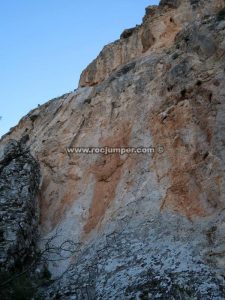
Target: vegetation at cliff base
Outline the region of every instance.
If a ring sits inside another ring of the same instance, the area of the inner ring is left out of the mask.
[[[225,6],[223,9],[219,11],[217,17],[218,21],[220,21],[225,20]]]

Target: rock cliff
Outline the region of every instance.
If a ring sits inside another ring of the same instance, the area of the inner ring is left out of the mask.
[[[39,210],[36,196],[38,189],[40,176],[39,171],[39,166],[35,159],[32,157],[25,143],[26,137],[18,142],[15,140],[10,140],[3,149],[0,148],[0,199],[0,256],[0,271],[8,271],[21,270],[21,267],[32,261],[36,251],[36,244],[38,233]]]
[[[123,32],[119,40],[105,47],[99,55],[82,73],[78,90],[52,100],[30,112],[0,141],[3,149],[9,140],[19,141],[29,134],[28,146],[32,155],[40,164],[41,183],[37,197],[40,208],[40,233],[39,248],[43,249],[47,240],[60,251],[50,251],[46,259],[55,282],[43,290],[44,299],[225,299],[224,279],[225,255],[225,93],[225,2],[221,0],[163,0],[159,6],[148,7],[141,25]],[[152,153],[77,154],[74,147],[106,147],[116,148],[152,147]]]

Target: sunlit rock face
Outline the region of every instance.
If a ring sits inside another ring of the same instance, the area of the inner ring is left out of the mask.
[[[52,246],[65,245],[60,253],[49,254],[49,268],[55,278],[61,277],[45,291],[45,299],[225,299],[224,283],[225,225],[225,80],[225,21],[217,19],[217,13],[225,6],[224,1],[188,1],[162,1],[160,6],[148,7],[142,25],[122,32],[120,40],[105,47],[96,60],[90,64],[81,76],[79,88],[73,92],[48,102],[30,112],[1,142],[2,148],[9,139],[19,140],[25,135],[29,135],[28,145],[32,154],[40,165],[42,176],[39,195],[41,237],[52,238]],[[105,147],[154,147],[154,152],[147,154],[88,154],[68,153],[66,149],[74,147]],[[38,247],[45,247],[42,241]]]
[[[153,52],[160,52],[168,48],[173,44],[176,34],[190,22],[199,18],[204,15],[210,15],[220,9],[224,4],[224,0],[162,0],[159,6],[150,6],[146,8],[146,14],[141,25],[130,29],[125,30],[120,39],[115,42],[105,46],[99,55],[83,72],[81,76],[79,85],[82,87],[85,86],[94,86],[107,78],[118,67],[144,54],[148,55]]]

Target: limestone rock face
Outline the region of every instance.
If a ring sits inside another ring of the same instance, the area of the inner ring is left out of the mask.
[[[0,141],[3,148],[11,138],[18,141],[27,134],[31,137],[27,143],[31,152],[40,165],[41,177],[39,197],[41,238],[51,241],[52,247],[57,247],[60,251],[48,254],[49,268],[56,281],[43,292],[46,299],[224,299],[225,235],[225,80],[225,23],[217,18],[217,13],[224,5],[224,1],[185,1],[175,7],[167,4],[177,1],[162,1],[160,7],[148,7],[142,25],[123,32],[120,40],[105,47],[100,55],[81,75],[80,87],[75,91],[48,102],[32,111],[20,121],[18,125]],[[147,147],[155,150],[150,153],[83,154],[76,152],[77,147],[107,147],[116,148]],[[40,239],[39,248],[44,247],[44,240]]]
[[[218,11],[224,4],[224,0],[162,0],[159,7],[155,6],[149,6],[146,10],[146,14],[141,25],[134,28],[125,30],[120,39],[115,42],[104,47],[99,55],[83,72],[80,79],[80,87],[96,85],[105,79],[120,66],[139,56],[143,53],[147,55],[151,52],[160,52],[161,50],[171,46],[177,33],[189,22],[198,18],[202,15],[212,14],[214,12]]]
[[[1,148],[0,159],[0,267],[1,271],[6,271],[21,270],[29,260],[33,259],[36,249],[36,245],[38,225],[38,218],[39,214],[36,194],[38,189],[40,177],[38,164],[29,152],[24,143],[24,138],[19,143],[15,140],[10,140],[2,150]]]

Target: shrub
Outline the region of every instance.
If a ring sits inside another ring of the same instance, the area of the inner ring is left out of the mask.
[[[218,21],[220,21],[225,20],[225,8],[223,8],[223,9],[219,11],[217,17]]]
[[[29,275],[25,274],[22,275],[18,277],[16,277],[11,281],[7,284],[1,287],[0,290],[0,299],[9,300],[23,300],[40,299],[40,297],[36,294],[36,290],[35,285],[32,279]],[[15,276],[15,274],[5,273],[7,272],[1,272],[0,275],[0,285],[7,281],[9,279],[13,277],[11,276]]]

